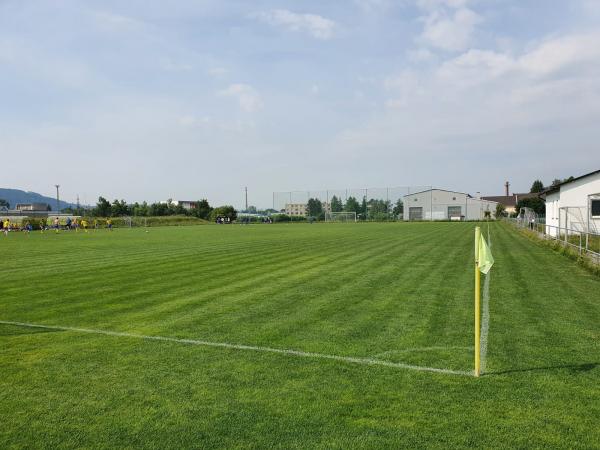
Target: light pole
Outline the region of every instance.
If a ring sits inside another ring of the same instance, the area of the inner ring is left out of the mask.
[[[59,191],[60,185],[57,184],[55,185],[56,189],[56,200],[57,212],[60,212],[59,194]]]

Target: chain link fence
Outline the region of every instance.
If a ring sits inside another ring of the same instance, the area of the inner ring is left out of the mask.
[[[565,246],[575,249],[579,254],[588,256],[591,261],[600,264],[600,234],[594,231],[581,228],[572,228],[561,226],[555,226],[534,220],[528,220],[520,218],[505,219],[510,223],[521,229],[528,229],[538,234],[538,236],[546,240],[552,240]]]
[[[327,218],[327,213],[336,212],[354,212],[359,220],[401,220],[403,216],[403,200],[406,195],[417,192],[431,190],[432,186],[398,186],[392,187],[349,188],[299,191],[274,192],[272,208],[278,213],[287,215],[293,218],[307,217],[312,216],[308,206],[310,200],[318,200],[321,205],[323,218]]]
[[[359,220],[403,220],[422,221],[445,220],[479,220],[495,217],[497,203],[472,196],[466,193],[435,189],[430,186],[399,186],[379,188],[354,188],[277,192],[273,193],[273,210],[291,220],[300,220],[314,218],[320,220],[327,220],[331,213],[342,212],[354,212]]]

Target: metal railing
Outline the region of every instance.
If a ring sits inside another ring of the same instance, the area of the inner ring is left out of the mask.
[[[543,239],[556,241],[567,247],[574,248],[581,256],[586,255],[594,262],[600,264],[600,234],[591,231],[557,226],[537,222],[527,222],[518,218],[507,219],[507,221],[522,229],[528,229],[536,233]]]

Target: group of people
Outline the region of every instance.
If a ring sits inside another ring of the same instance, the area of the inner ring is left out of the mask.
[[[243,216],[239,221],[241,224],[246,225],[252,223],[253,221],[251,217],[249,217]],[[272,219],[269,217],[264,217],[260,218],[260,223],[267,224],[269,224],[273,223]]]
[[[73,230],[77,232],[81,229],[87,233],[90,227],[90,223],[85,219],[78,220],[78,218],[67,217],[63,225],[58,217],[53,218],[50,225],[47,218],[40,218],[38,222],[39,230],[43,233],[46,231],[53,230],[57,233],[62,229],[69,231]],[[9,231],[23,231],[28,233],[35,229],[30,221],[24,221],[20,223],[14,222],[7,218],[5,219],[0,219],[0,233],[7,235]],[[106,228],[111,232],[114,224],[110,218],[106,220]],[[100,223],[98,219],[94,219],[92,228],[97,230],[100,227]]]

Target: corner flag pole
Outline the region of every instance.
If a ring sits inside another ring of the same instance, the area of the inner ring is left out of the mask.
[[[474,335],[475,343],[474,347],[475,351],[475,369],[474,373],[476,377],[480,377],[480,282],[479,257],[479,244],[481,237],[480,227],[476,227],[475,230],[475,287],[475,331]]]

